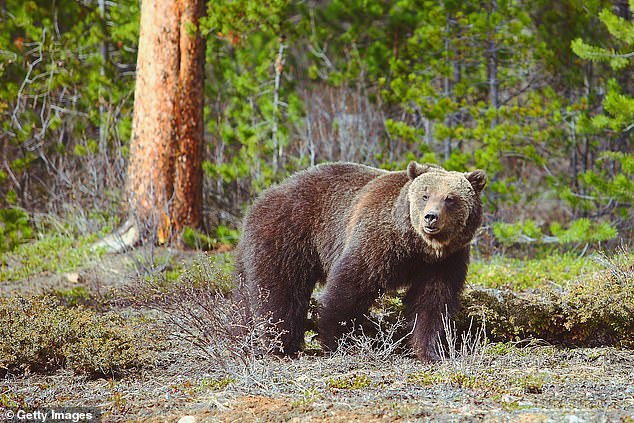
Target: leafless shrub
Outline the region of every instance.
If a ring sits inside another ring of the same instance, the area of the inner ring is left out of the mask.
[[[95,123],[86,109],[90,102],[86,86],[72,82],[74,78],[60,78],[59,75],[75,75],[77,71],[70,61],[59,60],[63,56],[77,57],[78,53],[61,41],[59,33],[42,28],[40,38],[23,44],[23,67],[16,66],[19,89],[7,98],[8,106],[1,114],[8,124],[0,131],[2,154],[0,166],[8,177],[7,183],[0,187],[0,198],[10,190],[16,191],[18,204],[28,210],[46,209],[50,213],[60,216],[75,218],[77,211],[86,209],[102,215],[118,215],[125,172],[125,141],[119,131],[119,123],[128,113],[133,97],[132,83],[129,91],[123,95],[111,95],[103,89],[100,95],[100,123]],[[97,216],[86,216],[86,222],[92,225]]]
[[[406,343],[408,338],[413,332],[415,324],[411,327],[401,313],[385,310],[385,301],[378,299],[379,310],[364,317],[366,321],[349,331],[344,333],[338,342],[338,347],[333,356],[358,356],[370,362],[383,363],[399,352],[409,354],[410,350]]]
[[[297,155],[301,158],[307,157],[311,166],[320,161],[353,161],[365,163],[371,163],[382,149],[381,142],[384,131],[383,122],[384,118],[379,108],[371,102],[362,82],[358,82],[355,87],[350,87],[344,84],[339,88],[321,87],[317,90],[305,93],[303,101],[306,106],[306,117],[301,132],[301,142],[297,147]]]
[[[477,328],[472,327],[475,319],[471,318],[468,329],[459,334],[454,323],[447,310],[442,315],[443,331],[438,334],[437,345],[437,349],[443,362],[448,362],[456,366],[462,371],[479,366],[483,362],[485,350],[488,341],[486,335],[486,328],[484,319],[482,319],[482,325]]]
[[[261,291],[255,298],[246,294],[246,288],[241,282],[233,289],[233,279],[218,270],[206,258],[196,261],[190,269],[175,282],[170,282],[162,278],[155,278],[144,283],[142,289],[132,288],[131,296],[137,304],[158,311],[166,329],[174,339],[181,340],[195,347],[194,351],[228,374],[243,377],[248,377],[265,370],[260,363],[262,356],[282,350],[281,336],[285,333],[278,329],[279,322],[272,321],[271,316],[262,316],[253,312],[256,302],[267,302],[267,295]]]

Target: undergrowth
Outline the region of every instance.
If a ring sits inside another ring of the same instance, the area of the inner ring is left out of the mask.
[[[593,272],[557,285],[544,286],[538,290],[523,292],[472,288],[465,291],[462,297],[463,311],[456,317],[464,328],[468,319],[472,318],[479,322],[485,320],[488,333],[495,341],[514,341],[526,339],[542,339],[554,344],[582,346],[600,346],[611,345],[629,348],[634,347],[634,263],[631,252],[623,249],[609,257],[605,255],[598,255],[593,258],[595,268]]]
[[[138,285],[129,287],[125,298],[137,307],[148,308],[159,312],[166,332],[173,338],[187,342],[198,355],[208,359],[214,366],[233,376],[251,375],[263,369],[259,359],[268,354],[280,351],[282,347],[280,339],[283,334],[277,327],[277,322],[272,321],[270,316],[259,316],[253,312],[256,302],[267,300],[267,294],[262,292],[253,297],[246,293],[246,287],[240,285],[236,287],[231,276],[217,269],[208,256],[201,256],[176,280],[167,280],[160,275],[152,279],[145,279]]]
[[[113,313],[101,314],[82,307],[67,307],[60,304],[58,299],[52,296],[32,297],[21,297],[0,298],[0,368],[12,372],[48,372],[65,366],[78,373],[92,375],[115,375],[127,369],[143,366],[150,363],[154,354],[151,350],[158,349],[157,335],[141,322],[135,324]]]

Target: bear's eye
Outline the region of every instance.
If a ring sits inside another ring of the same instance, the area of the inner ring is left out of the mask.
[[[425,194],[423,195],[422,196],[422,200],[424,201],[428,201],[429,199],[429,195]]]
[[[445,198],[445,203],[448,205],[452,205],[456,203],[456,198],[452,196],[449,196]]]

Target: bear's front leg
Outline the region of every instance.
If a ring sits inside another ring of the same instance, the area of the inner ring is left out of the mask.
[[[320,341],[325,349],[329,351],[335,351],[338,345],[338,341],[343,333],[352,329],[351,323],[360,324],[363,317],[367,312],[374,297],[374,291],[359,262],[351,256],[340,259],[333,267],[326,281],[326,285],[321,298],[321,305],[318,324]]]
[[[439,333],[443,331],[442,318],[447,311],[450,315],[457,309],[459,296],[465,283],[469,258],[469,251],[467,249],[456,253],[442,261],[431,266],[425,273],[426,277],[414,283],[408,291],[404,301],[409,322],[414,325],[411,342],[414,352],[421,361],[438,361],[440,358],[438,350]]]
[[[408,292],[404,301],[408,317],[410,324],[414,326],[410,343],[411,347],[418,358],[422,361],[438,361],[440,358],[437,347],[438,339],[438,335],[442,330],[442,316],[445,311],[445,304],[450,311],[453,300],[452,296],[440,281],[428,281],[423,284],[418,286],[412,286]]]

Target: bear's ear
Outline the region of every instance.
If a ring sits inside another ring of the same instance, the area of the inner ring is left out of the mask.
[[[486,186],[487,180],[486,174],[481,170],[476,170],[474,171],[465,173],[465,177],[470,183],[478,195],[483,189]]]
[[[427,172],[432,168],[428,165],[422,165],[414,161],[412,161],[408,164],[407,171],[408,177],[413,180],[414,179],[422,174]]]

